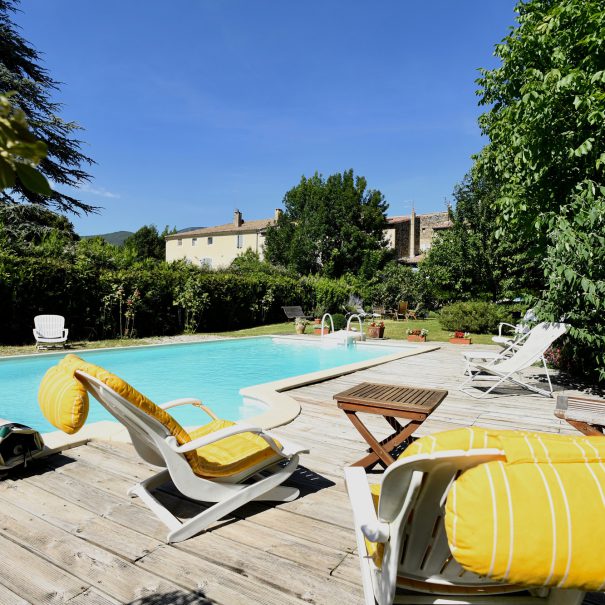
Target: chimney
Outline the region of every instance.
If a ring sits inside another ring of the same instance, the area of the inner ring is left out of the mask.
[[[281,209],[280,208],[276,208],[274,214],[274,219],[276,223],[281,217],[283,213]]]
[[[242,217],[242,213],[238,210],[240,209],[235,209],[234,212],[233,223],[235,227],[241,227],[241,226],[243,222]]]
[[[417,255],[415,253],[416,245],[416,216],[414,206],[413,204],[412,207],[410,218],[409,255],[410,259]]]

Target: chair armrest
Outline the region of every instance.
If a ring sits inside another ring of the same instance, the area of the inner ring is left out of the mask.
[[[198,438],[180,446],[179,446],[173,436],[167,438],[167,442],[173,451],[180,453],[190,452],[210,444],[238,434],[250,432],[256,434],[265,440],[268,444],[276,453],[283,454],[282,448],[278,446],[274,439],[260,428],[249,425],[241,424],[235,424],[234,426],[227,427]]]
[[[369,486],[364,469],[360,467],[348,467],[344,470],[346,486],[354,516],[355,526],[359,528],[366,538],[372,542],[378,542],[385,543],[389,538],[389,524],[379,521],[377,516]]]
[[[69,329],[64,329],[63,332],[63,337],[66,338],[68,337]]]
[[[160,409],[166,410],[183,405],[192,405],[199,408],[205,412],[209,417],[216,421],[218,418],[210,408],[202,403],[202,401],[194,398],[179,398],[159,405]]]
[[[505,322],[501,322],[498,326],[498,335],[501,336],[502,336],[502,328],[505,326],[510,328],[513,329],[513,332],[516,328],[516,326]]]

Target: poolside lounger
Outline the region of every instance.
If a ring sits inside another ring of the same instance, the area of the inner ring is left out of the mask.
[[[219,419],[196,399],[178,399],[158,406],[118,377],[73,355],[68,355],[58,365],[48,370],[40,387],[39,400],[42,410],[50,421],[59,426],[73,415],[69,409],[78,389],[84,389],[86,413],[88,405],[87,392],[91,393],[128,431],[137,453],[148,463],[165,469],[131,488],[127,494],[139,496],[168,528],[167,542],[180,542],[198,533],[214,522],[250,501],[291,501],[300,494],[297,489],[280,485],[296,470],[300,453],[307,450],[296,445],[279,440],[261,428]],[[183,495],[194,500],[215,504],[187,521],[180,521],[152,495],[151,490],[171,480]],[[186,404],[196,405],[208,413],[213,421],[188,433],[166,410]],[[63,410],[59,419],[52,417],[61,406],[62,397],[69,407]],[[74,392],[68,393],[70,385]]]
[[[34,319],[35,328],[33,330],[33,334],[36,340],[36,348],[39,349],[44,346],[61,344],[64,348],[68,335],[68,329],[64,329],[65,321],[64,316],[56,315],[37,315]]]
[[[508,381],[527,389],[548,397],[552,397],[553,389],[544,354],[551,344],[566,332],[569,326],[563,323],[549,323],[543,322],[533,328],[518,348],[506,349],[495,357],[492,352],[472,351],[464,354],[466,361],[466,366],[465,370],[470,376],[461,386],[459,390],[473,397],[478,398],[484,397],[503,383]],[[524,380],[520,372],[538,361],[542,361],[549,387],[548,391],[529,384]],[[472,387],[476,381],[496,379],[496,383],[486,391],[478,395]]]
[[[305,315],[303,311],[301,306],[282,306],[282,310],[283,310],[288,320],[293,319],[299,318],[308,319],[313,317],[311,316]]]
[[[352,507],[366,605],[415,604],[538,605],[580,605],[585,591],[603,590],[605,575],[605,507],[603,503],[605,480],[601,462],[605,461],[605,439],[468,428],[422,437],[407,448],[400,458],[385,471],[380,485],[369,485],[363,468],[345,468],[346,485]]]

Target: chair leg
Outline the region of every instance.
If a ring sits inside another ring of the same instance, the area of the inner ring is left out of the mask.
[[[284,467],[278,466],[268,470],[271,474],[251,484],[233,485],[233,494],[214,504],[194,517],[183,522],[175,516],[151,494],[150,490],[158,487],[170,479],[169,470],[164,470],[132,487],[128,491],[128,495],[139,497],[149,508],[168,528],[167,543],[183,541],[204,530],[211,524],[245,504],[251,501],[289,501],[295,499],[300,494],[298,489],[280,485],[294,472],[298,464],[298,456],[294,456]]]

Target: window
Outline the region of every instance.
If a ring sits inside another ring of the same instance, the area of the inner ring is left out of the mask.
[[[212,245],[213,243],[213,237],[208,237],[207,240],[207,245]]]
[[[192,246],[196,246],[197,242],[197,238],[192,238]]]
[[[177,241],[177,245],[180,246],[182,246],[182,239],[178,239]]]
[[[243,248],[243,235],[239,235],[239,233],[236,237],[236,247],[239,249]]]
[[[200,265],[204,267],[211,268],[212,266],[212,258],[201,258],[200,261]]]

